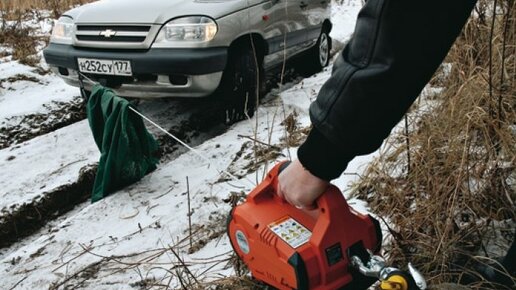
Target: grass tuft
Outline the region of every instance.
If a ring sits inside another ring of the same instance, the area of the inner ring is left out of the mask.
[[[0,57],[5,57],[11,55],[14,60],[19,60],[20,63],[31,66],[37,66],[40,62],[40,58],[37,54],[37,50],[40,44],[48,41],[48,36],[38,36],[34,28],[26,25],[26,21],[37,20],[41,20],[49,15],[43,16],[40,11],[50,11],[50,17],[55,19],[59,18],[62,13],[74,6],[92,2],[91,0],[56,0],[46,1],[14,0],[0,1],[0,42],[4,48],[0,53]]]
[[[373,211],[390,222],[393,242],[386,252],[394,264],[404,265],[411,260],[429,279],[431,283],[456,282],[475,272],[469,265],[479,256],[495,257],[504,254],[514,237],[516,214],[516,66],[516,17],[514,0],[498,1],[497,14],[493,17],[492,1],[481,0],[476,9],[476,15],[472,16],[447,58],[445,67],[450,71],[437,73],[430,84],[443,88],[431,99],[422,100],[432,105],[415,105],[407,120],[408,131],[393,133],[389,140],[388,147],[368,170],[365,176],[357,185],[356,195],[367,200]],[[505,289],[501,286],[487,285],[481,281],[471,286],[476,289]]]

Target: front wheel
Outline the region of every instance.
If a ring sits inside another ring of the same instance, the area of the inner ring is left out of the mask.
[[[258,54],[250,47],[246,45],[241,46],[230,49],[228,64],[223,74],[219,92],[222,95],[220,99],[223,103],[224,115],[224,120],[226,124],[231,124],[247,118],[251,118],[254,114],[258,103],[264,75],[262,62]]]
[[[313,47],[309,49],[305,57],[305,59],[302,63],[301,72],[308,75],[319,72],[325,67],[329,64],[332,41],[327,31],[323,30],[320,35],[316,43]]]
[[[313,54],[317,54],[318,62],[316,65],[319,69],[320,70],[325,67],[329,64],[331,45],[331,39],[327,32],[323,31],[320,36],[317,43],[315,48],[316,52]]]

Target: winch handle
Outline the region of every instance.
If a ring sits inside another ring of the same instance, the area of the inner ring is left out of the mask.
[[[270,200],[280,203],[289,204],[277,194],[278,190],[278,178],[280,174],[290,163],[290,161],[282,161],[274,166],[267,174],[266,178],[247,196],[247,201],[257,204],[263,201]]]
[[[287,203],[277,195],[278,185],[278,177],[281,171],[285,169],[288,165],[290,161],[285,161],[277,164],[267,173],[266,177],[248,196],[246,201],[257,204],[263,201],[272,199],[278,202]]]
[[[285,199],[280,198],[278,194],[277,193],[279,189],[279,176],[281,172],[289,166],[291,162],[287,160],[288,161],[283,161],[274,166],[269,172],[267,178],[265,182],[269,184],[272,187],[273,191],[273,197],[276,201],[286,203]]]
[[[351,212],[341,210],[347,208],[347,203],[344,197],[338,188],[334,185],[330,184],[324,193],[316,199],[315,204],[314,210],[319,208],[328,210],[323,214],[334,216],[337,220],[338,216],[343,217]],[[290,165],[291,161],[283,161],[278,164],[269,172],[268,177],[275,193],[273,198],[286,203],[286,201],[280,198],[276,193],[278,190],[279,183],[278,180],[280,173]]]
[[[328,224],[330,220],[338,221],[345,220],[352,214],[349,210],[345,198],[337,187],[331,184],[330,184],[326,190],[315,202],[315,206],[314,211],[318,209],[320,213],[319,217],[317,219],[319,223]],[[275,165],[268,173],[265,179],[251,192],[247,198],[247,201],[258,204],[264,201],[272,199],[276,202],[288,205],[288,202],[277,195],[278,187],[278,180],[279,174],[291,163],[288,161],[284,161]],[[300,211],[305,211],[305,209],[300,209],[290,205]]]
[[[291,161],[282,161],[284,162],[280,162],[279,165],[278,172],[277,176],[279,176],[280,173],[290,165]]]

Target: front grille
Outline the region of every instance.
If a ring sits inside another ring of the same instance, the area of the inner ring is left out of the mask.
[[[127,25],[111,26],[89,25],[78,25],[77,28],[78,31],[102,31],[110,29],[112,30],[119,31],[127,31],[132,32],[130,31],[139,32],[147,32],[150,30],[151,26],[131,26]]]
[[[107,38],[103,36],[77,35],[77,39],[83,41],[89,41],[110,42],[141,42],[145,41],[146,37],[128,36],[116,36],[108,38]]]
[[[87,42],[101,42],[105,43],[114,42],[121,43],[119,42],[132,43],[141,43],[145,41],[151,28],[150,25],[143,26],[117,25],[112,26],[100,25],[77,25],[76,36],[77,40]]]

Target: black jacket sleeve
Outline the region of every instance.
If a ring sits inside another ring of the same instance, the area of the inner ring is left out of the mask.
[[[354,34],[352,38],[338,57],[333,69],[332,75],[322,87],[316,100],[310,107],[310,117],[314,126],[306,141],[298,150],[298,157],[303,166],[313,174],[326,180],[330,180],[340,176],[347,166],[348,162],[356,156],[370,153],[376,150],[412,104],[443,60],[465,23],[477,0],[368,0],[358,16]]]

